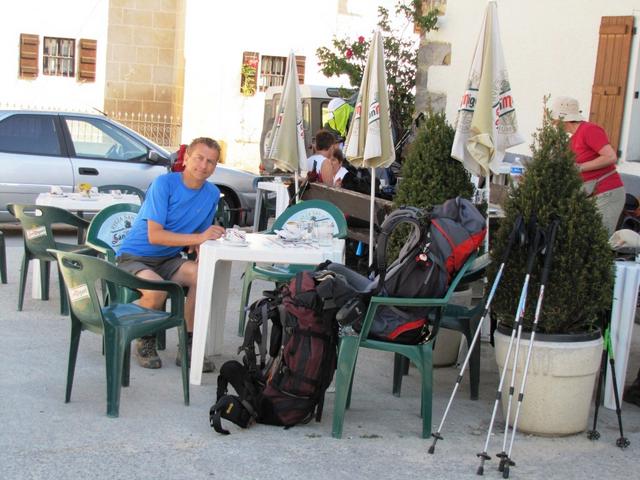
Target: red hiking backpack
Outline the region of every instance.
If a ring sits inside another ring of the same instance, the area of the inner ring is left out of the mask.
[[[221,427],[220,418],[227,419],[246,429],[253,422],[289,427],[310,421],[314,414],[318,422],[321,418],[325,391],[331,382],[336,367],[338,334],[335,313],[355,293],[345,280],[332,272],[322,270],[314,272],[301,272],[285,286],[273,292],[265,292],[265,297],[250,306],[243,344],[238,353],[244,353],[243,363],[228,360],[221,368],[218,380],[217,401],[210,411],[210,424],[219,433],[229,433]],[[233,386],[239,396],[227,395],[227,384]],[[258,346],[260,361],[255,353]]]

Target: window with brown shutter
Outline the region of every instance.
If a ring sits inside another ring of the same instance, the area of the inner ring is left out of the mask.
[[[85,39],[79,39],[78,72],[78,81],[94,82],[96,75],[96,66],[97,44],[97,40]]]
[[[75,77],[75,40],[67,38],[45,37],[43,43],[43,75],[70,77]]]
[[[296,65],[298,77],[299,84],[303,84],[304,83],[305,73],[305,67],[306,57],[304,56],[296,56]]]
[[[21,34],[20,39],[19,78],[36,78],[38,75],[38,64],[39,42],[39,36],[31,34]]]

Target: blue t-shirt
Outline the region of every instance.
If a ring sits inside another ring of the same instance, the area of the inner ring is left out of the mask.
[[[136,256],[153,257],[175,256],[184,248],[150,244],[148,236],[148,219],[163,226],[165,230],[177,233],[199,233],[211,226],[220,196],[220,191],[214,184],[207,182],[199,189],[191,189],[185,186],[182,180],[182,173],[172,172],[160,176],[155,179],[147,192],[146,197],[131,229],[118,250],[118,255],[125,253]]]

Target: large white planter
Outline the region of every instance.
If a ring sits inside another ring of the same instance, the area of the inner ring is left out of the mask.
[[[545,341],[544,335],[536,334],[522,405],[518,422],[518,431],[547,436],[558,436],[575,434],[586,430],[594,387],[599,368],[602,349],[602,338],[576,342],[554,341]],[[522,338],[516,374],[515,391],[508,424],[513,425],[521,381],[530,340]],[[495,336],[495,353],[500,372],[503,370],[510,336],[496,331]],[[509,388],[512,373],[511,360],[503,386],[502,395],[503,416],[506,417]]]
[[[433,351],[432,360],[434,367],[443,367],[450,366],[456,363],[458,356],[461,341],[463,337],[461,332],[447,329],[441,328],[437,335]],[[467,308],[471,308],[472,296],[472,290],[469,288],[464,290],[454,292],[451,298],[451,304],[463,306]]]

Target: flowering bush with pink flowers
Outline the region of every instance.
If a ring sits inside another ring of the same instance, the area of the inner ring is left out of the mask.
[[[400,138],[410,126],[415,102],[415,79],[417,67],[417,52],[419,44],[419,37],[413,34],[413,24],[425,34],[436,28],[438,10],[432,10],[423,15],[421,10],[422,0],[398,0],[395,6],[395,18],[390,18],[389,11],[383,7],[378,7],[378,17],[377,28],[382,32],[386,61],[387,80],[390,96],[390,111],[396,138]],[[369,41],[362,34],[355,39],[333,37],[332,47],[321,47],[316,50],[321,70],[326,77],[347,75],[352,87],[359,88],[369,49]]]

